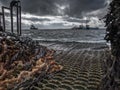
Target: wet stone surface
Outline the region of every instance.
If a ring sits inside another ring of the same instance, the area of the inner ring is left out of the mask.
[[[66,45],[68,44],[64,44],[62,43],[63,48],[66,48],[62,50],[57,50],[55,56],[55,60],[60,64],[64,66],[64,69],[58,73],[54,74],[50,79],[44,79],[41,84],[39,84],[38,88],[34,90],[98,90],[98,89],[100,85],[101,80],[105,72],[104,71],[104,61],[107,57],[106,56],[106,52],[107,52],[105,48],[101,48],[100,50],[101,45],[97,44],[97,45],[95,44],[91,45],[96,47],[94,48],[100,48],[98,49],[87,49],[89,48],[82,49],[77,47],[81,47],[81,44],[75,44],[71,43],[67,48]],[[53,44],[47,47],[51,48],[55,46],[58,46],[57,44]],[[88,46],[84,46],[87,47],[89,47],[89,43]],[[82,47],[84,47],[83,45]],[[60,47],[56,47],[58,48]],[[59,44],[60,46],[60,43]]]

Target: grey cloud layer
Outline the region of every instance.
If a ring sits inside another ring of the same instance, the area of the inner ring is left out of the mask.
[[[22,13],[24,16],[22,18],[23,28],[29,27],[30,24],[33,23],[37,26],[41,28],[41,27],[46,28],[64,27],[66,24],[66,26],[79,25],[81,23],[86,23],[86,21],[82,18],[86,17],[90,18],[94,17],[95,18],[94,23],[92,19],[91,18],[88,22],[90,23],[90,25],[100,24],[96,22],[100,21],[99,20],[99,18],[102,18],[105,14],[107,9],[106,4],[109,0],[21,0],[22,6]],[[2,3],[2,5],[4,5],[8,6],[10,1],[13,1],[11,0],[0,0],[0,7]],[[30,14],[33,17],[29,17]],[[61,17],[56,17],[56,16],[60,16]],[[92,22],[94,24],[91,24]],[[46,17],[48,16],[49,18]],[[91,23],[90,22],[91,20]]]
[[[23,12],[26,12],[37,15],[59,15],[58,11],[61,7],[65,8],[63,7],[67,5],[68,7],[67,6],[64,10],[64,14],[70,16],[80,17],[83,12],[88,12],[102,8],[106,7],[105,6],[105,0],[21,0],[22,4],[22,8]],[[0,0],[3,4],[7,5],[11,0]],[[59,7],[57,6],[58,4],[59,6]],[[61,10],[60,12],[62,13]]]
[[[88,12],[99,9],[105,7],[105,0],[69,0],[70,6],[70,11],[68,13],[69,15],[76,16],[81,15],[82,12]]]

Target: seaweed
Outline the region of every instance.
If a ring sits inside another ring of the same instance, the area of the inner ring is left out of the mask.
[[[17,90],[21,88],[24,90],[32,90],[32,87],[33,89],[35,84],[36,86],[38,81],[39,82],[44,78],[55,72],[61,71],[63,67],[55,62],[54,57],[54,50],[50,50],[43,46],[39,45],[39,42],[35,41],[28,37],[17,36],[14,34],[9,33],[5,32],[0,32],[0,69],[0,89],[5,90]]]

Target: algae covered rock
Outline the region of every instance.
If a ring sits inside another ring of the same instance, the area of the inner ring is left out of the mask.
[[[18,90],[21,88],[27,88],[27,90],[33,87],[31,86],[37,83],[36,82],[40,81],[41,80],[46,76],[52,73],[60,71],[63,67],[57,63],[55,61],[53,56],[55,51],[54,50],[50,50],[43,46],[39,45],[40,44],[36,41],[33,41],[31,38],[27,37],[17,36],[14,34],[4,32],[0,32],[0,90]]]

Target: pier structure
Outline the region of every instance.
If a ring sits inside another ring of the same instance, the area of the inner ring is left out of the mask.
[[[15,33],[14,26],[14,17],[18,18],[16,19],[17,27],[17,35],[21,35],[22,34],[21,29],[21,2],[18,0],[14,0],[10,2],[10,6],[8,7],[2,6],[2,12],[0,12],[0,25],[3,29],[3,31],[6,31],[6,27],[5,16],[5,10],[9,10],[10,12],[10,17],[11,21],[10,19],[11,23],[11,32],[14,33]],[[15,14],[14,15],[14,13],[15,13]]]
[[[3,31],[2,22],[2,17],[3,15],[0,11],[0,31]]]

